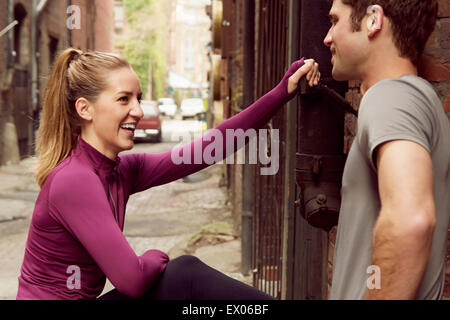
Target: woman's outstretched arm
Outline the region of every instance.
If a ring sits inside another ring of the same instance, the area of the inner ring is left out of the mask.
[[[293,63],[279,84],[269,92],[238,114],[226,120],[199,139],[176,148],[167,152],[156,154],[132,154],[121,156],[121,170],[127,181],[133,181],[132,193],[141,191],[153,186],[161,185],[181,178],[201,170],[214,163],[218,162],[231,155],[244,145],[236,142],[244,140],[239,137],[244,136],[247,130],[252,129],[258,130],[268,122],[280,108],[296,95],[296,90],[301,77],[307,75],[310,85],[317,84],[319,75],[317,62],[302,59]]]

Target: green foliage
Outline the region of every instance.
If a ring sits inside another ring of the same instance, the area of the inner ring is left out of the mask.
[[[128,31],[125,39],[121,39],[119,43],[124,49],[124,56],[130,63],[139,78],[144,97],[147,94],[150,76],[152,80],[152,99],[156,99],[163,96],[164,88],[164,77],[166,73],[165,48],[166,48],[164,33],[163,13],[161,9],[161,5],[164,0],[123,0],[129,33]]]

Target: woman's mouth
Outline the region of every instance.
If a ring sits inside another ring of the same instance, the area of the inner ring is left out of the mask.
[[[133,124],[129,123],[127,124],[123,124],[119,127],[130,136],[134,136],[134,132],[136,128],[136,124],[135,123]]]

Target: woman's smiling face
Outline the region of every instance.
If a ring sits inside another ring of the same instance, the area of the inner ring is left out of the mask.
[[[133,145],[134,130],[137,124],[143,116],[143,112],[140,103],[142,95],[140,84],[138,78],[135,73],[131,68],[122,68],[109,72],[105,76],[109,85],[98,97],[95,102],[90,103],[89,112],[92,119],[83,125],[82,136],[85,140],[110,159],[115,159],[118,153],[122,151],[131,149]]]

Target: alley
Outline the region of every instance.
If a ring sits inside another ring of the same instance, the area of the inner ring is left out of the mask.
[[[180,180],[133,195],[128,201],[124,234],[137,255],[142,255],[147,249],[158,249],[168,253],[172,259],[183,254],[194,254],[206,263],[242,281],[249,281],[240,274],[240,240],[232,234],[231,208],[228,204],[226,189],[219,186],[221,175],[221,165],[217,164],[205,170]],[[39,190],[33,179],[32,168],[35,163],[34,158],[21,161],[20,165],[0,167],[0,262],[0,284],[0,299],[14,299],[17,291],[17,279],[22,261],[28,229],[36,198]],[[201,132],[202,123],[195,121],[185,121],[164,119],[162,129],[164,133],[162,143],[136,143],[134,149],[127,152],[162,152],[170,150],[177,142],[169,140],[175,130],[184,130],[190,132]],[[112,286],[108,281],[104,291],[110,290]],[[216,255],[220,249],[221,256]]]

